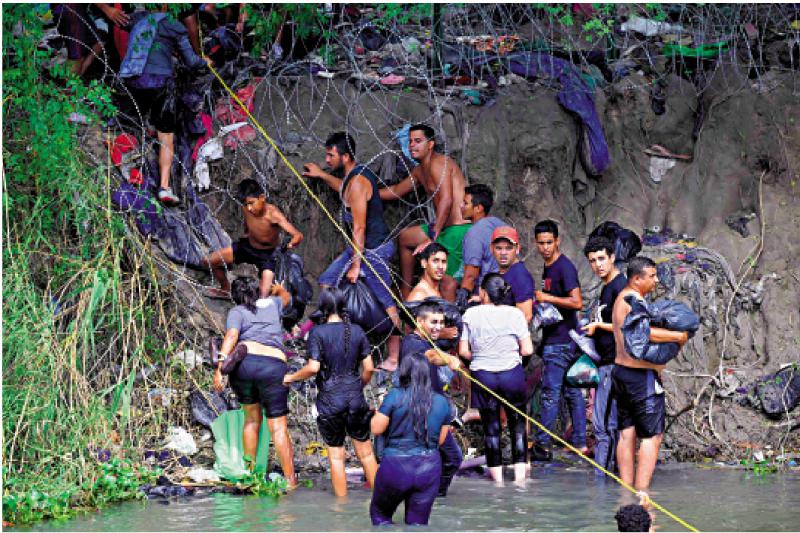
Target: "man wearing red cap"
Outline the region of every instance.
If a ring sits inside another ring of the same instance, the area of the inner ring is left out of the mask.
[[[504,279],[511,287],[511,291],[508,295],[508,300],[504,304],[515,306],[522,311],[528,324],[530,324],[533,317],[533,309],[535,285],[534,279],[523,263],[519,259],[519,239],[518,232],[510,226],[501,226],[494,230],[491,237],[492,253],[499,266],[499,272]]]

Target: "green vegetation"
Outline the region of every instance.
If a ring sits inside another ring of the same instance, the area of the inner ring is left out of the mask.
[[[98,121],[114,111],[109,90],[99,83],[84,84],[54,62],[50,52],[37,49],[43,26],[32,5],[3,5],[3,142],[4,176],[3,214],[5,225],[3,256],[3,448],[4,520],[13,523],[26,523],[46,518],[64,518],[79,509],[96,508],[114,501],[138,496],[136,488],[153,474],[137,466],[138,450],[169,421],[162,411],[152,408],[146,413],[134,403],[133,375],[141,368],[163,358],[163,350],[173,344],[169,337],[155,334],[170,324],[151,258],[127,236],[123,221],[112,213],[110,205],[110,177],[81,150],[94,144],[96,153],[103,153],[104,132]],[[67,120],[71,113],[80,113],[96,122],[81,132]]]

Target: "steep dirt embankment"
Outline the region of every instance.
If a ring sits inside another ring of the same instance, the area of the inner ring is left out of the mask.
[[[494,106],[465,108],[459,99],[431,98],[423,91],[364,91],[343,79],[262,84],[256,102],[258,117],[269,133],[282,143],[294,165],[324,158],[320,143],[330,131],[347,129],[356,135],[359,155],[387,180],[396,179],[392,132],[405,123],[428,122],[441,132],[441,146],[461,164],[469,182],[486,182],[496,189],[495,214],[514,224],[521,232],[526,265],[540,278],[541,262],[531,245],[533,223],[548,216],[563,224],[563,250],[578,265],[583,287],[593,296],[598,285],[580,251],[590,230],[603,220],[613,220],[639,233],[655,225],[694,237],[700,246],[721,254],[730,266],[726,277],[721,266],[703,269],[659,248],[648,247],[642,252],[660,260],[672,259],[677,294],[702,308],[703,329],[665,373],[669,413],[674,416],[666,441],[684,458],[713,455],[718,451],[740,456],[749,445],[797,445],[791,422],[771,422],[750,407],[737,404],[744,385],[797,359],[800,334],[800,269],[794,260],[800,255],[800,195],[797,185],[800,151],[800,104],[793,78],[776,76],[777,88],[760,94],[740,71],[720,69],[715,72],[705,97],[711,106],[697,141],[691,139],[698,99],[693,85],[679,78],[670,78],[665,114],[658,116],[651,110],[647,80],[634,74],[596,94],[595,101],[613,161],[601,178],[587,177],[577,157],[576,121],[558,105],[554,90],[523,82],[502,89]],[[307,235],[301,247],[310,276],[317,276],[344,244],[322,212],[309,200],[287,168],[263,145],[256,162],[272,198]],[[642,150],[657,143],[676,153],[693,155],[691,162],[677,161],[658,184],[649,176],[650,157]],[[219,194],[206,199],[223,214],[222,222],[235,239],[242,230],[236,204]],[[729,217],[755,213],[740,233],[725,223]],[[256,173],[242,158],[229,186]],[[338,208],[338,198],[316,182],[313,186],[330,208]],[[410,207],[394,204],[389,216],[397,221]],[[730,300],[740,280],[748,297]]]

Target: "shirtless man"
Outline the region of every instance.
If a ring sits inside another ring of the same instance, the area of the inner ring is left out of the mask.
[[[424,300],[431,297],[436,298],[443,298],[441,292],[441,284],[444,277],[448,259],[448,254],[446,248],[440,244],[435,242],[429,244],[424,250],[419,253],[419,258],[423,272],[418,284],[412,289],[406,301],[411,302],[416,302]],[[458,328],[454,326],[449,327],[443,327],[438,337],[445,340],[452,339],[458,337]]]
[[[617,403],[620,438],[617,448],[617,461],[622,481],[642,492],[649,489],[665,427],[665,401],[660,375],[665,365],[656,365],[633,358],[626,352],[621,328],[632,307],[624,299],[630,295],[641,300],[653,290],[658,282],[655,263],[647,257],[634,257],[629,263],[627,269],[627,284],[615,300],[612,313],[612,322],[616,353],[612,378]],[[672,331],[651,326],[650,343],[676,342],[682,346],[688,339],[688,333]],[[637,464],[634,470],[637,437],[640,441]]]
[[[274,279],[274,269],[275,265],[274,254],[280,244],[281,230],[292,236],[287,248],[292,249],[301,243],[304,237],[302,233],[294,227],[277,207],[266,202],[265,195],[260,185],[252,179],[246,179],[239,184],[239,199],[243,204],[242,208],[244,217],[245,234],[230,247],[214,251],[203,260],[202,267],[210,267],[221,288],[211,288],[206,293],[208,297],[226,299],[230,298],[230,284],[227,278],[226,267],[233,264],[246,263],[255,265],[259,271],[259,293],[261,298],[268,298]]]
[[[420,163],[407,177],[396,184],[380,190],[380,196],[383,201],[392,200],[404,196],[421,184],[435,206],[435,221],[432,226],[427,224],[408,227],[401,231],[398,240],[399,248],[403,298],[407,299],[413,282],[414,256],[427,246],[430,241],[437,241],[444,245],[449,254],[447,270],[442,285],[442,292],[448,301],[454,301],[457,284],[454,278],[463,278],[462,251],[463,236],[471,225],[462,216],[461,208],[464,197],[465,179],[461,170],[452,158],[434,151],[435,141],[435,132],[431,127],[423,124],[416,124],[409,129],[409,150],[412,157]]]

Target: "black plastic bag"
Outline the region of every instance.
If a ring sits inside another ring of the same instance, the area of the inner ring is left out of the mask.
[[[223,412],[232,409],[239,409],[238,403],[227,399],[223,394],[215,392],[205,392],[196,390],[190,394],[190,401],[192,416],[197,423],[210,428],[214,420]]]
[[[622,328],[625,350],[635,358],[656,364],[665,364],[676,357],[680,350],[680,346],[676,343],[650,343],[649,339],[651,326],[664,328],[674,331],[687,331],[691,338],[699,327],[699,316],[681,302],[670,300],[660,300],[649,305],[630,294],[624,300],[631,306],[631,310],[626,318]]]
[[[692,338],[700,326],[700,319],[698,315],[685,304],[682,302],[664,299],[655,302],[649,305],[648,309],[651,316],[651,325],[675,331],[684,331],[689,333],[689,337]]]
[[[361,277],[354,285],[347,278],[343,278],[340,282],[338,287],[344,294],[347,309],[350,313],[352,323],[359,324],[369,337],[383,338],[389,335],[393,329],[393,323],[380,303]]]
[[[292,301],[290,306],[282,311],[282,322],[284,329],[290,330],[302,318],[306,308],[313,298],[313,287],[305,277],[303,260],[300,256],[286,249],[281,249],[275,251],[275,283],[282,283],[292,296]]]
[[[642,245],[641,240],[637,234],[632,231],[622,227],[618,223],[611,221],[607,221],[598,225],[591,233],[588,237],[602,236],[606,237],[614,242],[614,253],[616,262],[627,262],[641,251]]]
[[[456,327],[458,331],[458,335],[452,339],[437,339],[435,343],[437,347],[444,351],[450,351],[456,347],[463,331],[463,321],[457,306],[453,303],[441,298],[433,297],[429,297],[423,300],[412,302],[404,302],[405,307],[416,317],[416,311],[418,307],[424,303],[435,303],[442,307],[445,317],[445,327]],[[401,311],[400,315],[405,322],[412,328],[416,327],[406,314]]]
[[[534,329],[539,329],[543,327],[553,325],[563,320],[562,316],[558,310],[554,305],[547,303],[537,303],[534,304],[534,316],[532,320]]]

